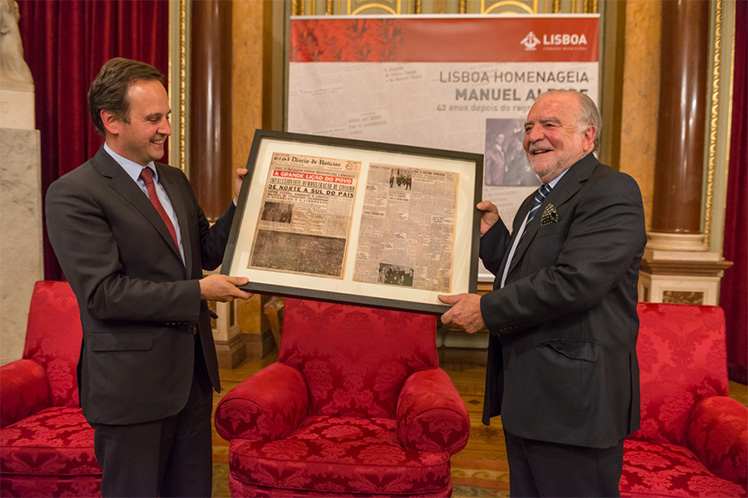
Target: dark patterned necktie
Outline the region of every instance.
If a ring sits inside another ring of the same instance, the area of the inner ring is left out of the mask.
[[[539,189],[532,206],[529,212],[527,221],[526,226],[531,222],[539,208],[542,202],[551,190],[551,186],[547,184],[543,184]]]
[[[141,172],[140,177],[145,183],[149,199],[163,220],[177,247],[179,247],[179,245],[174,227],[163,206],[159,200],[158,197],[153,180],[153,173],[151,169],[145,166]]]

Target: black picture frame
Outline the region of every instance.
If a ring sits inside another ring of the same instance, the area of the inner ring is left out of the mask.
[[[247,163],[248,172],[242,186],[221,270],[223,274],[249,277],[249,283],[242,288],[250,292],[441,315],[450,308],[437,299],[438,294],[476,293],[477,287],[480,212],[475,207],[482,193],[483,156],[479,154],[339,138],[264,130],[256,130]]]

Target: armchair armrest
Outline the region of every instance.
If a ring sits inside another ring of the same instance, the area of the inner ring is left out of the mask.
[[[687,437],[687,445],[710,471],[725,479],[740,484],[748,490],[748,407],[727,396],[713,396],[700,400],[694,407],[689,422]]]
[[[405,380],[398,399],[397,412],[397,440],[403,447],[417,451],[457,453],[467,445],[470,429],[470,420],[465,406],[456,389],[445,371],[439,368],[435,368],[415,372]]]
[[[273,363],[248,378],[228,392],[217,405],[215,415],[215,426],[220,436],[227,440],[242,439],[253,441],[269,441],[287,436],[295,429],[306,415],[309,401],[306,384],[300,372],[289,366],[279,363]]]
[[[32,360],[26,359],[20,359],[0,367],[0,418],[0,427],[4,427],[50,406],[50,393],[46,372],[42,366]]]

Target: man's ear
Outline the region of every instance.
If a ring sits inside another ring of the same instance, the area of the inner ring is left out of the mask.
[[[584,139],[583,149],[586,153],[594,149],[594,143],[597,132],[597,130],[593,125],[588,125],[583,133],[583,141]]]
[[[100,115],[103,125],[108,133],[112,135],[118,135],[120,130],[119,129],[122,124],[121,120],[117,114],[111,111],[107,110],[101,110]]]

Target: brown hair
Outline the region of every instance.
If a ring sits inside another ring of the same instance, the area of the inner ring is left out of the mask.
[[[118,57],[111,59],[104,64],[91,85],[88,94],[89,109],[94,127],[99,134],[104,135],[105,129],[100,114],[103,109],[112,112],[123,122],[129,123],[130,104],[127,93],[131,85],[138,81],[157,80],[163,83],[165,78],[163,74],[154,67],[146,63]]]

